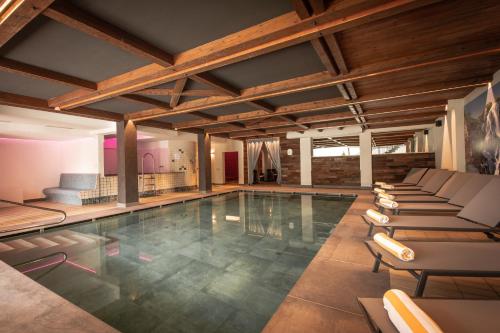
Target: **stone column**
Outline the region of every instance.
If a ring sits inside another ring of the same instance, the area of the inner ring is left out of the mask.
[[[466,168],[465,155],[465,130],[464,107],[464,99],[457,99],[453,100],[449,100],[448,102],[449,128],[451,135],[452,163],[452,169],[458,171],[465,172]]]
[[[312,138],[300,138],[300,176],[301,186],[312,186]]]
[[[371,187],[373,182],[372,179],[372,137],[370,132],[364,132],[359,135],[360,147],[360,182],[362,187]]]
[[[139,200],[138,186],[137,135],[137,130],[133,121],[128,120],[116,123],[117,132],[118,168],[118,207],[126,207],[138,204]]]
[[[199,167],[198,174],[198,184],[200,192],[207,193],[212,191],[211,166],[211,142],[209,134],[202,133],[198,133],[197,136],[198,158]]]

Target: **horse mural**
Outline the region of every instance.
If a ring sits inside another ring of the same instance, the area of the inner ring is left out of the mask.
[[[481,173],[488,174],[500,175],[500,112],[499,108],[500,104],[500,98],[495,99],[491,85],[489,85],[488,90],[486,104],[482,115],[483,123],[482,130],[484,137],[482,148]]]

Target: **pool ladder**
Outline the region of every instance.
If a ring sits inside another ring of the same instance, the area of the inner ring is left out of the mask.
[[[141,164],[141,170],[142,188],[141,192],[144,197],[146,192],[152,192],[153,196],[157,196],[156,183],[156,173],[155,160],[153,154],[149,153],[145,153],[142,157]],[[145,174],[144,171],[144,162],[145,160],[148,156],[152,158],[153,164],[153,173],[151,174]]]

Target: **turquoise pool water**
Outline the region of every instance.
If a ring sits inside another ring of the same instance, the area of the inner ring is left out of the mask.
[[[51,230],[41,234],[28,234],[21,237],[2,240],[4,246],[0,247],[0,259],[12,265],[47,256],[38,262],[15,267],[46,287],[123,332],[260,332],[352,202],[353,198],[340,198],[329,196],[238,192],[99,220]],[[61,252],[67,254],[66,262]]]

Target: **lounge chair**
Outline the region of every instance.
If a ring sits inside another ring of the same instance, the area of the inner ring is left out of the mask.
[[[454,175],[455,171],[443,170],[437,170],[431,178],[427,181],[425,185],[418,189],[411,190],[408,188],[400,190],[400,188],[393,190],[386,190],[385,193],[397,196],[404,195],[432,195],[436,194],[439,190],[447,181],[450,178]]]
[[[500,196],[500,177],[495,177],[474,196],[456,216],[391,216],[388,223],[381,223],[366,215],[362,216],[363,220],[369,225],[368,237],[372,234],[374,227],[380,227],[385,229],[392,238],[397,230],[413,230],[446,231],[479,232],[486,233],[488,237],[496,239],[492,233],[500,231],[499,227],[500,221],[500,206],[497,201]]]
[[[395,190],[406,190],[410,191],[415,190],[419,190],[429,182],[435,174],[441,171],[446,171],[442,169],[429,169],[423,176],[420,180],[416,185],[407,185],[395,186]]]
[[[469,180],[473,177],[473,174],[468,173],[456,172],[449,178],[435,194],[431,195],[411,195],[404,193],[399,195],[395,195],[395,199],[398,203],[409,202],[421,202],[425,203],[438,202],[445,203],[449,201],[465,184]]]
[[[498,331],[498,315],[500,312],[500,300],[471,300],[439,299],[413,299],[417,306],[421,309],[436,322],[443,332],[464,333],[473,333],[480,332],[485,333]],[[358,301],[365,315],[371,330],[375,333],[399,333],[391,322],[384,307],[382,298],[358,298]]]
[[[434,175],[439,169],[427,169],[420,179],[417,184],[413,185],[409,184],[404,184],[400,183],[394,184],[390,184],[388,185],[392,185],[397,189],[410,187],[413,190],[417,190],[423,187]],[[380,187],[382,186],[380,186],[374,185],[374,189]],[[377,194],[374,190],[372,193]]]
[[[417,185],[422,178],[429,169],[427,168],[412,168],[408,173],[401,183],[390,183],[390,185],[392,185],[396,187],[401,186],[408,186]]]
[[[420,203],[416,202],[406,203],[405,202],[398,204],[398,206],[393,208],[389,208],[382,205],[378,202],[375,203],[381,212],[388,211],[395,215],[399,215],[401,213],[417,213],[434,215],[437,214],[456,214],[484,187],[493,179],[498,178],[497,176],[478,174],[474,174],[450,199],[447,203],[432,202],[430,203]]]
[[[418,282],[414,295],[416,297],[422,297],[427,280],[429,276],[453,276],[476,277],[500,277],[500,243],[494,242],[439,242],[417,241],[405,241],[403,244],[413,250],[415,254],[415,259],[411,261],[403,261],[399,259],[373,241],[365,241],[366,246],[375,258],[375,262],[372,271],[378,273],[380,263],[392,269],[407,271],[416,278]]]

